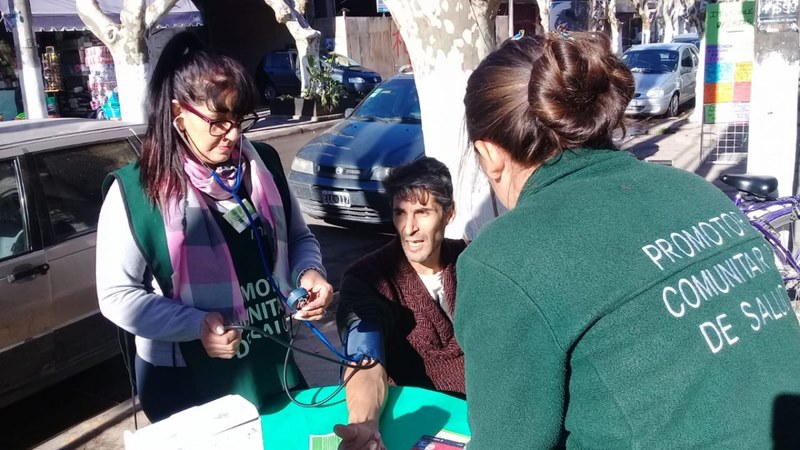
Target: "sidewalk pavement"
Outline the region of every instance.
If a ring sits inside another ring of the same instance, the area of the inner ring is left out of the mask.
[[[701,134],[701,125],[689,121],[686,116],[663,121],[637,122],[618,146],[631,152],[641,159],[669,165],[694,172],[723,188],[716,180],[720,173],[727,171],[744,171],[744,165],[716,164],[702,159],[700,150]],[[134,430],[131,402],[125,402],[104,412],[93,418],[70,429],[38,447],[39,450],[72,449],[83,449],[124,450],[123,430]],[[331,127],[341,119],[341,115],[322,118],[315,120],[266,115],[247,136],[252,139],[265,139],[286,136]],[[310,386],[328,385],[338,383],[338,370],[328,364],[297,353],[296,359]],[[327,355],[327,351],[306,327],[302,327],[295,343],[298,347],[311,350],[315,353]],[[329,314],[318,326],[334,345],[339,345],[333,314]],[[147,425],[147,420],[137,406],[139,427]]]
[[[668,165],[692,172],[704,178],[732,197],[736,191],[730,187],[719,182],[718,178],[722,173],[729,172],[740,173],[746,171],[746,159],[735,163],[727,162],[716,162],[704,157],[701,151],[702,133],[702,123],[690,121],[687,112],[678,117],[664,120],[638,122],[628,130],[628,135],[618,145],[624,150],[630,151],[640,159]]]

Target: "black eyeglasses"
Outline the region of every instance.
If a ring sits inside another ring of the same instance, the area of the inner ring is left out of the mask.
[[[253,113],[236,122],[228,120],[212,120],[186,102],[181,102],[182,107],[203,120],[209,124],[209,133],[213,136],[217,137],[225,135],[234,127],[239,129],[242,134],[252,128],[259,118],[257,114]]]

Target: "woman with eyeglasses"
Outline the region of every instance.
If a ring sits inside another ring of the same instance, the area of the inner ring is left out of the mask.
[[[287,342],[291,323],[280,298],[299,286],[309,290],[309,302],[294,315],[301,320],[320,320],[332,300],[332,286],[326,281],[318,243],[306,225],[295,198],[290,193],[276,151],[266,144],[252,143],[242,135],[255,124],[256,91],[252,80],[238,61],[205,49],[193,34],[180,33],[167,44],[155,68],[147,92],[148,125],[139,161],[115,172],[106,182],[107,193],[99,218],[97,238],[97,290],[101,312],[120,327],[136,336],[135,373],[140,403],[149,420],[155,422],[184,409],[229,394],[240,394],[259,407],[266,397],[286,389],[304,387],[305,381],[291,358],[284,371],[285,348],[258,333],[228,329],[227,325],[249,325]]]

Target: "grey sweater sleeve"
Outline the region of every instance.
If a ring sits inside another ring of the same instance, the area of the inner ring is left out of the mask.
[[[207,313],[193,307],[180,304],[162,295],[157,283],[153,279],[154,293],[149,293],[144,284],[146,265],[145,260],[133,238],[119,187],[116,182],[111,187],[105,199],[100,213],[97,230],[96,257],[96,284],[100,310],[104,316],[120,327],[138,336],[153,340],[173,342],[189,341],[199,339],[202,321]]]
[[[291,206],[292,213],[291,222],[291,226],[288,232],[289,261],[291,273],[291,279],[299,285],[299,278],[303,271],[310,268],[317,269],[324,277],[328,277],[323,266],[321,252],[319,243],[308,227],[301,212],[299,203],[294,194],[290,192]]]

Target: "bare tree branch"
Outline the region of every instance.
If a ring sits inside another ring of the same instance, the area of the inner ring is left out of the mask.
[[[146,29],[144,25],[145,9],[146,2],[143,0],[124,0],[120,14],[120,18],[121,26],[123,27],[122,32],[129,36],[137,37],[145,35]]]
[[[100,8],[98,0],[76,0],[76,7],[79,16],[90,31],[101,40],[104,44],[110,48],[119,38],[120,26],[112,21]]]
[[[306,8],[308,3],[308,0],[295,0],[295,7],[299,13],[305,16],[306,12]]]
[[[145,17],[145,26],[148,31],[152,29],[174,6],[178,0],[156,0],[146,8]]]

